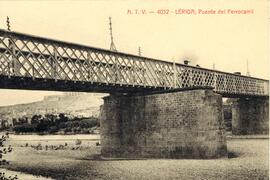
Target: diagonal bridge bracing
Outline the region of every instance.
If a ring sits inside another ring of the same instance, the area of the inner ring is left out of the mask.
[[[71,43],[15,32],[12,32],[0,29],[0,88],[26,89],[49,90],[74,91],[93,92],[106,92],[110,93],[119,92],[135,92],[154,91],[167,89],[182,88],[199,87],[203,86],[208,87],[213,87],[215,92],[219,93],[226,97],[249,96],[269,96],[268,80],[250,77],[207,69],[195,67],[144,57],[118,52]]]

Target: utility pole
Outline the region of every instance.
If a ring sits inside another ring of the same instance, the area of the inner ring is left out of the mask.
[[[141,56],[141,47],[139,45],[138,50],[138,55]]]
[[[110,35],[111,39],[110,50],[113,51],[117,52],[117,50],[113,40],[112,26],[111,17],[109,17],[109,25]]]
[[[11,31],[10,26],[10,21],[8,15],[6,21],[7,26],[7,30],[10,31]]]
[[[246,75],[249,76],[250,76],[249,67],[248,58],[246,64],[247,62],[247,70]]]

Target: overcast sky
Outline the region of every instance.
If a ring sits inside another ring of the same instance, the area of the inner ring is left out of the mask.
[[[221,0],[217,1],[203,0],[199,1],[191,0],[185,0],[179,1],[175,0],[135,1],[137,0],[123,1],[99,1],[95,0],[73,1],[16,1],[0,1],[0,28],[6,29],[6,16],[10,16],[11,30],[36,35],[109,49],[110,41],[108,21],[108,17],[112,16],[114,38],[116,47],[119,51],[137,54],[138,50],[138,46],[141,46],[143,56],[152,57],[164,60],[172,61],[173,57],[178,62],[182,62],[184,57],[189,57],[193,60],[193,64],[200,64],[201,67],[212,68],[214,63],[216,69],[228,72],[239,71],[246,75],[246,61],[249,60],[249,69],[252,76],[268,79],[268,69],[269,65],[267,57],[267,43],[268,39],[267,0]],[[132,15],[128,14],[128,9],[135,13],[135,9],[150,11],[156,11],[159,9],[168,9],[173,12],[179,8],[186,9],[196,9],[211,10],[226,9],[240,10],[253,9],[255,13],[247,15],[231,14],[189,15],[183,15],[171,13],[168,15],[148,14]],[[0,90],[0,105],[14,104],[25,102],[29,102],[42,99],[44,95],[51,94],[55,94],[55,92],[22,91],[14,91]]]

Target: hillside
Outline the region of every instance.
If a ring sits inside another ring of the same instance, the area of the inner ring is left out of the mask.
[[[0,107],[0,119],[5,119],[10,121],[14,118],[18,118],[23,116],[30,117],[36,114],[58,113],[62,113],[74,115],[78,116],[87,117],[91,116],[98,117],[100,105],[104,104],[103,103],[102,97],[107,95],[105,94],[83,93],[71,93],[69,94],[50,96],[44,97],[44,100],[36,102],[26,104],[22,104],[7,106]]]

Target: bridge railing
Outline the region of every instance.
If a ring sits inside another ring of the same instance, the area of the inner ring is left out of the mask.
[[[165,89],[190,87],[201,86],[212,86],[216,92],[226,94],[234,94],[268,96],[269,92],[269,83],[267,80],[239,75],[201,68],[172,63],[151,58],[118,52],[61,41],[24,34],[22,33],[12,32],[0,29],[0,75],[22,77],[27,77],[59,80],[74,81],[79,81],[92,83],[113,84],[122,86],[147,87],[161,87]]]

